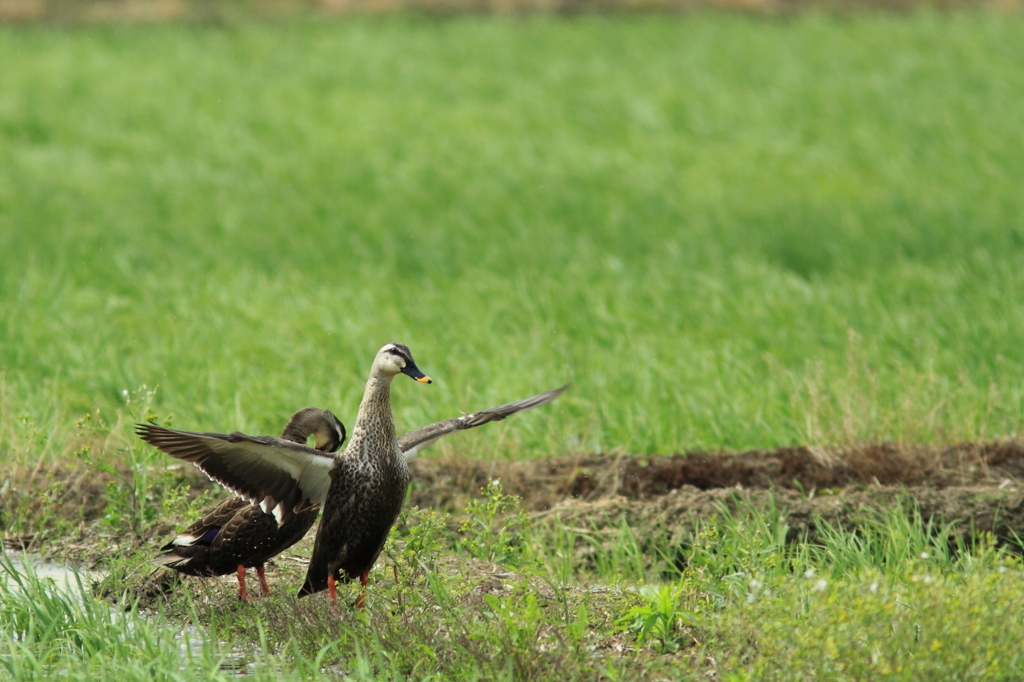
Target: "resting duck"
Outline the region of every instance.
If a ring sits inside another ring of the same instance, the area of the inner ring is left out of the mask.
[[[263,564],[303,538],[318,516],[319,508],[311,507],[290,515],[287,521],[281,523],[271,514],[241,497],[232,496],[206,514],[204,518],[191,525],[161,549],[164,553],[155,558],[155,562],[184,574],[196,576],[217,576],[237,572],[240,600],[248,599],[245,582],[247,568],[256,567],[263,594],[270,594]],[[241,434],[189,434],[199,438],[214,438],[244,446],[250,443],[264,447],[305,448],[309,435],[314,436],[314,449],[324,453],[335,453],[346,440],[346,428],[330,411],[313,407],[306,407],[296,412],[285,427],[280,439],[267,436],[252,437]],[[153,430],[153,438],[160,439],[159,427],[146,425]]]
[[[324,506],[324,513],[305,582],[298,596],[329,589],[332,603],[336,603],[336,581],[359,578],[363,586],[404,501],[409,476],[406,462],[444,435],[502,419],[514,413],[549,403],[565,390],[565,386],[532,397],[428,425],[396,439],[390,406],[390,382],[401,372],[421,382],[431,382],[417,367],[407,347],[393,342],[384,346],[375,357],[350,443],[341,455],[304,448],[278,447],[237,433],[230,436],[176,431],[142,423],[136,427],[139,436],[172,456],[194,463],[210,477],[282,522],[310,507]]]

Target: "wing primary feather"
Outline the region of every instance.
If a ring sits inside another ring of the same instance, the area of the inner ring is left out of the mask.
[[[398,439],[399,448],[408,461],[414,459],[419,453],[438,439],[452,432],[476,427],[494,421],[500,421],[515,413],[541,406],[554,400],[571,385],[566,385],[523,399],[435,423],[407,433]]]
[[[283,521],[304,498],[309,500],[308,504],[322,502],[321,485],[317,485],[316,476],[304,476],[307,469],[328,471],[336,464],[338,455],[315,450],[294,442],[266,436],[249,436],[237,432],[226,434],[180,431],[149,424],[136,424],[136,432],[140,438],[175,458],[194,464],[210,478],[251,504],[258,504],[267,514],[279,506],[278,515]]]

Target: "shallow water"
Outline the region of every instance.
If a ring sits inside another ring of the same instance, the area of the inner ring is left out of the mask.
[[[39,578],[51,579],[57,587],[72,593],[79,593],[83,587],[87,587],[94,580],[99,579],[99,573],[76,568],[63,564],[44,560],[35,554],[12,551],[7,551],[6,554],[13,568],[20,573],[34,572]],[[8,586],[16,586],[16,579],[5,571],[0,571],[0,580],[4,580]],[[78,576],[76,580],[76,571]]]

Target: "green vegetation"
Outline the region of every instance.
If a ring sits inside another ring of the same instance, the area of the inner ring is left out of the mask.
[[[123,391],[158,387],[156,406],[182,427],[273,433],[298,405],[324,405],[351,421],[372,353],[388,339],[406,341],[435,386],[397,385],[398,420],[409,427],[574,380],[576,388],[547,413],[526,416],[501,434],[468,433],[457,446],[466,455],[521,457],[584,450],[651,452],[891,439],[914,442],[986,437],[1016,432],[1024,406],[1021,244],[1024,220],[1023,21],[1017,16],[923,14],[911,17],[803,18],[777,23],[722,16],[553,19],[354,20],[312,24],[0,30],[0,368],[0,434],[5,460],[61,456],[79,449],[71,425],[97,407],[108,424],[124,420]]]
[[[517,519],[508,535],[491,512],[510,501],[493,485],[463,521],[463,527],[496,529],[473,539],[492,538],[491,556],[516,558],[503,565],[480,562],[451,528],[455,520],[432,511],[409,510],[374,572],[366,611],[331,612],[323,595],[296,601],[288,589],[254,603],[239,603],[228,580],[212,590],[198,582],[181,583],[159,608],[143,610],[127,595],[128,610],[114,609],[91,592],[71,596],[2,560],[0,573],[17,578],[18,585],[0,586],[0,613],[11,626],[0,632],[0,661],[14,680],[95,679],[98,674],[120,679],[224,679],[242,671],[259,679],[306,680],[325,676],[349,680],[563,680],[706,679],[710,672],[726,680],[1011,679],[1024,674],[1021,578],[1024,574],[1019,558],[985,540],[950,551],[947,537],[912,513],[882,515],[858,531],[837,530],[823,543],[785,543],[786,527],[778,510],[736,505],[709,519],[682,548],[670,546],[658,537],[620,534],[596,546],[559,520],[524,526]],[[125,585],[124,565],[105,580],[110,587]]]
[[[815,542],[800,542],[778,508],[724,507],[679,546],[655,528],[594,529],[524,512],[495,484],[463,511],[408,509],[376,568],[367,611],[331,614],[320,597],[296,600],[286,580],[269,599],[239,605],[229,581],[187,582],[150,602],[143,588],[154,543],[219,493],[191,494],[180,470],[131,435],[132,423],[152,417],[182,428],[274,434],[301,405],[323,405],[351,423],[373,353],[389,339],[407,342],[434,386],[396,380],[393,400],[400,430],[574,381],[573,389],[551,406],[441,442],[436,449],[469,457],[514,459],[582,452],[666,453],[687,448],[743,448],[888,440],[923,443],[1017,435],[1024,412],[1024,106],[1024,18],[1015,15],[921,13],[909,16],[801,17],[782,22],[726,16],[652,17],[387,19],[189,26],[0,29],[0,524],[10,542],[63,554],[84,535],[105,546],[103,589],[72,596],[0,560],[0,679],[226,679],[243,670],[259,679],[708,679],[1012,679],[1024,677],[1020,560],[990,537],[968,541],[913,506],[862,515],[857,529],[825,526]]]

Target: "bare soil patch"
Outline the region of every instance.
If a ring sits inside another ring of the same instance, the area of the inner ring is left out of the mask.
[[[835,448],[794,447],[733,453],[693,451],[665,456],[643,456],[623,454],[582,455],[530,461],[505,462],[423,457],[412,462],[413,482],[411,502],[420,506],[459,509],[491,480],[501,479],[506,492],[520,496],[529,510],[544,511],[568,498],[589,501],[616,496],[638,501],[651,500],[683,488],[791,491],[807,494],[864,486],[939,490],[952,487],[1003,488],[1024,479],[1024,444],[1013,440],[940,446],[909,446],[887,443]]]
[[[505,462],[426,456],[413,461],[409,504],[458,514],[494,478],[502,481],[505,492],[522,497],[521,506],[539,519],[557,519],[588,532],[612,534],[624,520],[643,534],[684,544],[697,523],[725,510],[748,504],[760,509],[772,504],[786,513],[790,540],[816,537],[818,519],[848,528],[856,527],[870,511],[898,506],[917,507],[924,517],[950,524],[965,539],[986,531],[1007,542],[1024,531],[1024,444],[1015,440],[935,446],[910,446],[888,443],[836,448],[795,447],[734,453],[697,451],[661,456],[617,454],[581,455],[529,461]],[[0,498],[0,520],[4,521],[6,547],[34,551],[89,564],[125,544],[143,548],[165,542],[185,519],[167,519],[129,537],[103,526],[105,493],[114,476],[81,466],[70,469],[56,466],[31,473],[8,471]],[[42,514],[53,518],[52,529],[44,539],[11,531],[15,517],[39,518]],[[188,485],[193,496],[211,489],[212,483],[194,468],[173,464],[175,481]],[[307,556],[312,535],[293,549],[296,557]],[[130,472],[121,472],[121,481],[130,481]]]
[[[629,524],[641,542],[686,548],[698,526],[719,514],[743,508],[766,509],[773,506],[785,516],[789,541],[815,540],[821,521],[851,530],[885,509],[918,510],[923,518],[937,521],[936,528],[947,526],[950,544],[959,539],[970,541],[984,531],[1005,542],[1024,535],[1024,442],[1002,441],[941,446],[907,446],[889,443],[825,449],[798,447],[732,453],[696,451],[665,456],[614,454],[570,456],[532,461],[502,462],[426,456],[413,461],[409,504],[451,512],[455,524],[468,501],[478,497],[490,480],[501,479],[505,492],[522,497],[521,506],[531,512],[536,522],[558,521],[589,537],[576,545],[581,560],[616,543],[621,523]],[[312,548],[313,533],[306,539],[268,564],[268,574],[280,584],[289,585],[298,580]],[[196,473],[196,486],[210,485]],[[495,582],[507,587],[508,579]]]
[[[491,480],[501,479],[506,492],[523,497],[523,505],[540,517],[553,516],[578,527],[597,532],[616,528],[623,520],[646,533],[666,535],[675,542],[683,542],[698,521],[742,504],[763,508],[773,503],[787,514],[790,540],[815,537],[817,519],[848,528],[856,527],[870,511],[896,506],[918,507],[923,517],[952,525],[952,531],[969,540],[981,532],[991,533],[1004,542],[1024,533],[1024,445],[1014,440],[941,446],[906,446],[888,443],[829,449],[798,447],[732,453],[691,452],[666,456],[590,455],[524,462],[486,462],[427,457],[413,462],[412,503],[424,507],[438,507],[457,512]]]

